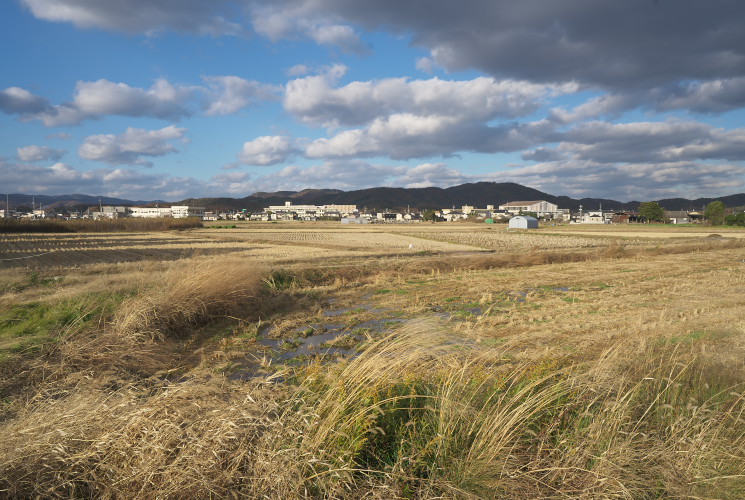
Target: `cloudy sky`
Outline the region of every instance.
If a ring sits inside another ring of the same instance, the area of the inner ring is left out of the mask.
[[[441,187],[476,181],[516,182],[557,195],[605,197],[623,201],[724,195],[745,192],[745,3],[741,0],[310,0],[6,0],[0,3],[0,191],[30,194],[86,194],[175,201],[194,196],[246,196],[258,191],[334,188],[349,190],[376,186]]]

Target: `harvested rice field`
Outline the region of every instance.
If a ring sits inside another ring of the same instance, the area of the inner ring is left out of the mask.
[[[267,228],[266,224],[255,227],[244,223],[233,229],[216,229],[210,228],[164,233],[0,234],[0,268],[33,267],[41,268],[79,266],[95,263],[134,262],[144,260],[175,260],[201,255],[224,255],[234,253],[269,264],[324,259],[395,255],[402,256],[425,253],[454,254],[465,252],[496,252],[500,253],[555,250],[573,250],[582,251],[606,247],[610,241],[621,241],[624,245],[642,247],[658,240],[677,239],[694,241],[712,235],[712,231],[646,231],[621,229],[597,231],[567,227],[550,227],[538,232],[522,233],[508,230],[502,225],[495,226],[454,224],[398,225],[377,225],[364,228],[325,224],[309,229],[310,224],[285,224]],[[743,232],[731,231],[717,236],[740,238]]]
[[[600,227],[549,226],[532,232],[512,232],[500,225],[446,224],[344,226],[328,223],[237,223],[235,228],[205,228],[149,233],[0,234],[0,497],[170,498],[743,498],[745,492],[745,232],[709,227]]]

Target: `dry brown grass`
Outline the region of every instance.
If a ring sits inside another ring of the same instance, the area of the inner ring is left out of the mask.
[[[95,393],[81,387],[69,393],[47,398],[2,428],[3,437],[0,446],[0,492],[7,497],[21,497],[172,498],[228,497],[251,488],[250,466],[255,440],[262,431],[273,408],[272,398],[266,396],[267,389],[259,385],[237,387],[201,380],[162,388],[154,394],[132,388],[123,389],[112,394]]]
[[[246,246],[192,236],[186,233],[174,232],[155,233],[66,234],[0,234],[0,269],[27,267],[38,269],[95,265],[93,264],[132,262],[145,260],[156,261],[164,261],[210,254],[246,251]]]
[[[163,498],[243,496],[277,498],[384,498],[419,497],[499,498],[608,497],[630,498],[675,497],[735,497],[743,486],[745,443],[742,420],[745,404],[742,381],[735,382],[684,349],[662,346],[639,359],[627,360],[622,344],[610,349],[598,359],[580,366],[564,365],[548,358],[539,363],[511,361],[508,347],[486,348],[460,341],[443,325],[429,321],[412,323],[396,334],[373,343],[359,357],[334,367],[315,365],[300,373],[303,382],[295,388],[258,381],[245,385],[196,379],[153,390],[131,386],[108,394],[92,392],[85,386],[43,397],[16,418],[0,426],[0,489],[10,496],[33,496]]]
[[[193,218],[176,219],[168,217],[169,218],[129,218],[92,220],[94,219],[57,220],[53,219],[45,220],[13,219],[0,219],[0,233],[71,233],[75,232],[96,233],[118,231],[134,232],[180,230],[202,227],[202,223],[199,219]]]
[[[742,244],[725,238],[675,242],[613,243],[579,249],[540,250],[487,255],[431,254],[352,260],[341,251],[337,261],[289,266],[272,274],[242,258],[215,260],[207,257],[171,262],[101,264],[63,270],[63,280],[2,291],[4,300],[27,301],[99,291],[138,292],[91,330],[72,333],[21,369],[37,373],[25,391],[20,386],[0,424],[0,496],[168,498],[244,496],[254,498],[569,498],[738,498],[745,494],[745,324],[743,320]],[[325,320],[320,308],[327,298],[335,298],[334,308],[366,306],[354,319],[419,318],[383,338],[373,337],[359,356],[330,364],[320,360],[248,382],[230,382],[201,359],[255,354],[251,339],[211,338],[197,327],[229,316],[282,328]],[[0,278],[22,282],[25,273],[7,271]]]
[[[167,271],[155,288],[142,288],[137,296],[125,302],[118,310],[113,321],[113,328],[118,332],[129,335],[143,335],[151,338],[186,337],[193,327],[202,325],[216,318],[239,314],[253,302],[258,302],[266,274],[262,267],[239,259],[198,260],[186,266],[178,265]]]
[[[333,370],[312,369],[270,431],[259,440],[254,494],[269,492],[275,497],[351,497],[398,498],[403,496],[484,498],[623,497],[685,496],[728,492],[728,487],[741,487],[745,443],[743,381],[724,380],[696,357],[673,348],[659,349],[631,363],[613,347],[600,358],[580,367],[563,366],[547,358],[542,363],[512,361],[505,357],[510,348],[478,348],[454,342],[451,333],[434,323],[412,323],[403,330],[368,347],[358,358]],[[612,384],[607,374],[609,370],[615,374]]]

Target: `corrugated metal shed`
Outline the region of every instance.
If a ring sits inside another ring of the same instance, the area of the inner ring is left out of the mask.
[[[515,216],[509,220],[509,228],[526,229],[538,229],[538,221],[536,218],[529,216]]]
[[[342,224],[367,224],[370,222],[366,219],[362,218],[346,217],[345,217],[340,219]]]

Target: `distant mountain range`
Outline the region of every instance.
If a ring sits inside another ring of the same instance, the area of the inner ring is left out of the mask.
[[[0,198],[0,207],[5,210],[6,200],[12,209],[23,206],[30,208],[53,208],[64,207],[70,209],[86,208],[90,206],[107,205],[141,205],[155,203],[157,201],[136,201],[103,196],[94,196],[82,194],[56,195],[39,195],[11,194],[7,195],[3,194]]]
[[[287,201],[297,204],[353,204],[359,207],[377,211],[411,209],[437,209],[470,205],[481,208],[491,205],[497,206],[512,201],[546,200],[563,208],[577,210],[581,204],[585,210],[593,210],[602,205],[603,209],[616,210],[636,210],[640,201],[621,202],[614,200],[598,198],[586,198],[576,199],[565,196],[555,196],[514,183],[479,182],[464,184],[447,188],[401,188],[381,187],[350,191],[330,189],[308,189],[301,191],[258,192],[244,198],[191,198],[170,203],[185,205],[203,206],[210,210],[220,211],[245,209],[256,212],[269,205],[282,205]],[[32,200],[46,208],[55,207],[75,208],[99,205],[99,197],[79,194],[52,196],[38,196],[11,194],[9,198],[11,209],[22,205],[30,207]],[[745,207],[745,193],[714,198],[700,198],[693,200],[678,198],[655,200],[667,210],[700,210],[711,201],[720,200],[728,207]],[[142,205],[158,203],[169,204],[161,200],[137,201],[100,196],[100,203],[104,205]],[[0,199],[0,204],[4,209],[5,200]]]

